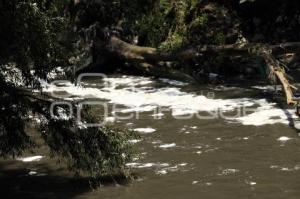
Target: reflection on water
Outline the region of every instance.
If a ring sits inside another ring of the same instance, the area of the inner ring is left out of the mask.
[[[87,187],[81,184],[76,186],[62,177],[56,177],[57,182],[65,192],[66,198],[83,198],[146,199],[219,198],[297,198],[300,193],[300,142],[294,129],[290,128],[287,114],[274,103],[268,101],[250,89],[247,94],[253,92],[253,98],[245,98],[244,89],[233,88],[229,91],[240,93],[241,98],[232,98],[225,95],[226,91],[214,91],[217,98],[211,99],[201,94],[197,87],[178,82],[139,77],[115,77],[104,80],[109,83],[107,87],[101,87],[100,83],[90,82],[91,84],[100,86],[91,88],[76,88],[70,85],[58,88],[81,97],[87,96],[100,97],[109,102],[111,107],[115,104],[122,105],[125,112],[139,111],[139,118],[121,119],[112,114],[115,123],[135,130],[141,134],[141,139],[129,141],[136,146],[138,153],[132,162],[127,165],[137,174],[138,178],[130,183],[122,185],[111,184],[105,185],[96,191],[88,191]],[[26,176],[22,175],[17,180],[26,181],[23,179],[44,179],[54,176],[65,176],[69,174],[59,172],[55,175],[49,171],[57,171],[57,165],[46,157],[37,162],[18,162],[19,166],[27,167]],[[194,117],[187,119],[177,119],[173,116],[209,111],[217,109],[224,113],[232,112],[241,107],[251,107],[252,111],[236,118],[230,118],[201,119]],[[61,191],[57,193],[48,193],[47,198],[59,198],[65,194]],[[152,112],[157,106],[168,107],[161,113]],[[13,170],[15,166],[11,164],[1,170]],[[17,190],[26,192],[26,187],[23,183]],[[50,165],[49,170],[43,168],[43,164]],[[46,173],[46,176],[37,177],[39,173]],[[52,89],[59,89],[48,85],[48,91]],[[293,118],[293,110],[287,110]],[[39,193],[31,188],[28,192]],[[37,183],[31,185],[39,187]],[[56,186],[55,190],[60,190]],[[89,82],[84,85],[88,86]]]

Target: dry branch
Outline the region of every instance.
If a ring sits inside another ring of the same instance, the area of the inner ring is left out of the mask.
[[[270,76],[273,76],[274,75],[280,82],[283,88],[284,94],[285,92],[286,100],[288,105],[293,105],[297,104],[297,101],[294,100],[294,96],[293,91],[292,89],[296,89],[295,87],[290,84],[285,73],[284,69],[280,67],[272,55],[267,52],[266,52],[262,54],[262,56],[265,60],[265,61],[268,66],[270,74]]]

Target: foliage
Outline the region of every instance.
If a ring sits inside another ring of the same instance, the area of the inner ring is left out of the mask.
[[[218,7],[217,4],[205,1],[197,1],[189,0],[187,1],[177,0],[172,2],[166,1],[160,1],[160,9],[153,9],[150,16],[146,16],[138,23],[140,40],[142,45],[148,45],[158,47],[164,51],[171,51],[187,45],[206,44],[217,44],[234,43],[237,39],[238,33],[237,35],[238,22],[229,12],[226,8]]]
[[[45,78],[46,74],[55,67],[59,66],[63,66],[67,64],[68,52],[65,46],[61,45],[60,36],[67,23],[67,19],[63,18],[61,10],[64,1],[28,0],[24,1],[20,0],[15,0],[7,1],[5,0],[0,2],[0,21],[1,25],[0,32],[0,76],[1,88],[0,99],[1,103],[0,116],[1,117],[0,124],[1,131],[0,152],[1,156],[10,155],[20,155],[24,150],[33,146],[33,142],[25,131],[26,119],[29,111],[35,109],[36,105],[26,98],[24,94],[20,90],[20,85],[26,85],[33,89],[37,88],[39,85],[36,78]],[[21,77],[17,80],[11,80],[7,78],[14,75]]]
[[[188,31],[188,39],[190,43],[207,44],[212,44],[219,45],[227,43],[234,43],[237,39],[238,25],[238,21],[234,17],[234,15],[229,13],[229,12],[226,8],[218,7],[216,4],[210,3],[201,5],[201,9],[194,9],[190,14],[191,23],[189,24]]]
[[[78,173],[88,174],[90,176],[97,179],[103,176],[128,176],[129,174],[125,164],[131,161],[132,149],[132,145],[128,140],[136,138],[136,134],[132,131],[122,129],[118,127],[108,124],[101,127],[92,127],[86,128],[83,124],[78,124],[75,118],[71,118],[67,120],[60,120],[51,118],[47,123],[43,125],[42,130],[45,141],[50,147],[53,154],[62,157],[67,160],[70,169]],[[88,123],[96,123],[100,120],[95,114],[99,115],[99,112],[95,113],[90,108],[84,111],[83,116]]]
[[[14,0],[10,1],[2,1],[0,4],[1,15],[0,20],[1,25],[0,36],[3,42],[0,43],[0,50],[1,64],[10,63],[15,63],[17,68],[19,68],[27,79],[32,78],[30,71],[35,71],[34,75],[41,77],[45,77],[45,74],[55,67],[65,65],[67,64],[67,56],[63,53],[68,53],[65,46],[61,45],[61,35],[67,24],[67,19],[63,17],[61,10],[62,5],[64,1],[54,1],[38,0],[40,1],[28,0],[24,1],[18,0]]]
[[[174,33],[169,36],[168,37],[165,41],[160,44],[159,49],[163,51],[170,51],[178,49],[182,47],[184,43],[184,39],[183,36],[175,32],[176,33]]]
[[[151,46],[156,47],[162,42],[165,40],[169,30],[170,26],[170,25],[165,22],[165,16],[163,13],[157,12],[159,13],[155,13],[148,15],[150,16],[144,16],[139,23],[140,24],[138,28],[139,28],[140,43],[141,43],[146,46]],[[151,30],[149,30],[149,27],[151,27]]]
[[[11,85],[7,85],[2,76],[0,78],[0,82],[1,86],[0,93],[1,106],[0,111],[0,156],[5,157],[9,155],[15,156],[21,154],[25,150],[35,145],[25,131],[25,123],[24,119],[27,115],[27,111],[30,105],[30,102],[21,96],[14,92],[14,87]]]
[[[78,173],[87,173],[93,177],[100,177],[104,175],[127,174],[125,165],[131,158],[131,146],[127,140],[133,136],[132,132],[111,126],[105,126],[101,128],[78,128],[74,118],[67,120],[60,120],[50,117],[49,109],[50,104],[35,98],[33,92],[27,92],[29,88],[33,91],[40,87],[38,78],[47,79],[47,74],[58,66],[65,68],[71,65],[70,58],[76,61],[85,46],[81,44],[77,35],[81,33],[78,27],[73,27],[78,21],[68,17],[72,11],[68,0],[2,0],[0,4],[0,82],[1,86],[0,93],[0,156],[4,157],[22,155],[23,151],[35,148],[35,142],[26,130],[29,115],[36,114],[43,118],[42,137],[54,155],[58,155],[69,161],[70,168]],[[86,114],[87,118],[91,121],[95,119],[92,114]],[[113,2],[107,1],[108,6],[114,7]],[[16,76],[18,80],[11,79],[10,76]],[[113,16],[110,20],[115,21],[118,19]],[[82,17],[85,13],[77,14]],[[78,32],[72,32],[77,28]]]

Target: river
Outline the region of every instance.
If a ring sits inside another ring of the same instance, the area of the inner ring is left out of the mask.
[[[296,131],[292,126],[292,122],[297,120],[293,109],[283,108],[270,99],[268,92],[273,87],[248,87],[202,86],[171,80],[129,76],[113,76],[100,81],[96,78],[84,82],[80,88],[74,86],[70,84],[57,86],[47,85],[44,90],[50,92],[63,91],[72,95],[67,98],[99,98],[108,105],[108,112],[106,120],[137,131],[142,137],[138,140],[130,140],[135,147],[136,155],[134,161],[128,164],[137,177],[133,181],[122,184],[105,184],[100,188],[94,191],[78,186],[74,189],[68,180],[50,176],[68,175],[57,166],[47,155],[36,152],[37,159],[26,162],[22,159],[10,161],[8,165],[2,168],[2,177],[4,171],[11,171],[16,168],[25,167],[19,176],[13,180],[6,176],[5,180],[12,181],[17,180],[25,182],[17,188],[11,190],[39,198],[75,198],[90,199],[94,198],[109,199],[179,199],[186,198],[190,199],[203,198],[208,199],[259,198],[281,198],[298,199],[300,194],[300,140]],[[26,179],[30,179],[35,187],[26,192]],[[8,161],[1,161],[3,165]]]

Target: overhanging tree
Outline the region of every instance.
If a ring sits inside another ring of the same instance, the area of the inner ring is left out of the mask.
[[[67,160],[71,169],[78,173],[84,173],[96,178],[106,175],[128,175],[126,164],[130,160],[132,153],[129,139],[135,137],[132,132],[112,126],[105,126],[97,128],[79,128],[74,117],[63,120],[51,117],[49,110],[51,103],[56,99],[50,96],[44,96],[33,91],[40,88],[39,79],[47,80],[47,74],[55,68],[59,66],[65,69],[71,65],[70,58],[78,55],[80,48],[76,48],[76,37],[68,18],[69,1],[29,0],[1,0],[0,5],[0,87],[0,157],[20,156],[25,150],[33,149],[36,145],[34,140],[26,128],[30,115],[38,114],[42,121],[39,130],[41,136],[49,147],[53,155],[58,156]],[[96,123],[99,119],[88,109],[85,113],[85,120]]]

